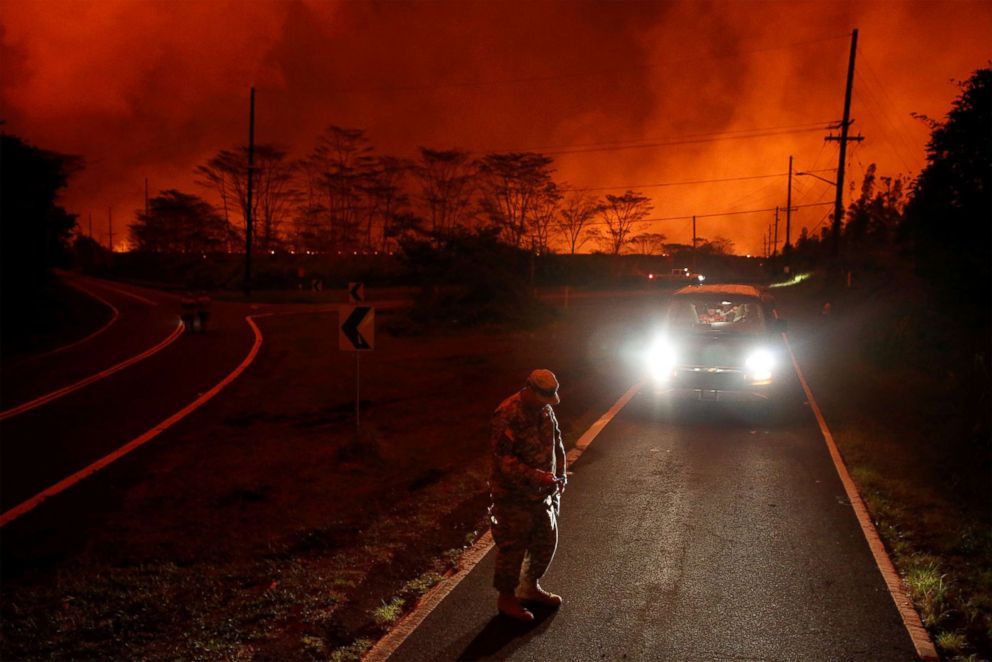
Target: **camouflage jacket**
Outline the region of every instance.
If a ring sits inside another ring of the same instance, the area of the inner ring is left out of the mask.
[[[527,409],[521,401],[519,391],[502,402],[494,413],[491,428],[491,453],[490,488],[494,500],[508,500],[539,501],[553,495],[557,487],[540,485],[543,472],[552,472],[557,476],[564,476],[566,468],[562,436],[552,408],[548,404],[536,411]]]

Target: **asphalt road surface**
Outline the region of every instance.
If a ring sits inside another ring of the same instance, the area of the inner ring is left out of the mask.
[[[43,405],[0,421],[2,456],[0,467],[0,507],[3,513],[121,447],[185,407],[234,369],[252,347],[253,335],[243,318],[248,306],[212,303],[208,333],[184,333],[162,350],[115,373]],[[8,363],[3,366],[4,408],[15,406],[103,371],[162,342],[178,325],[179,299],[174,295],[86,278],[81,284],[120,310],[118,320],[95,337],[65,351]],[[4,531],[5,543],[15,534],[10,528]]]
[[[533,625],[516,624],[496,614],[491,551],[395,652],[390,660],[520,659],[527,660],[916,660],[914,649],[871,554],[816,426],[797,395],[791,421],[771,428],[735,407],[693,409],[671,414],[658,407],[653,392],[642,390],[610,423],[576,463],[562,506],[559,549],[543,585],[565,597],[560,611],[541,612]]]

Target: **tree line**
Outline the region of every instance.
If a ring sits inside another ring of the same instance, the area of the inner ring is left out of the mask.
[[[474,159],[467,150],[419,148],[415,160],[377,154],[364,130],[330,126],[318,137],[312,150],[304,158],[292,159],[284,148],[269,144],[254,146],[251,173],[253,242],[259,251],[378,253],[396,251],[405,237],[428,238],[439,245],[449,235],[480,230],[496,231],[501,242],[536,253],[556,252],[575,253],[587,247],[616,255],[629,250],[647,254],[666,252],[665,236],[659,233],[637,233],[637,225],[654,211],[650,197],[632,190],[598,197],[556,180],[553,158],[534,152],[490,153]],[[202,195],[175,190],[164,191],[149,201],[148,209],[138,212],[130,230],[139,250],[158,252],[243,252],[248,209],[249,155],[246,145],[222,150],[194,170]],[[730,252],[733,244],[720,238],[704,243],[710,251]],[[219,203],[213,205],[203,197],[208,195]]]
[[[531,152],[494,153],[473,159],[467,151],[421,148],[415,161],[375,154],[364,130],[329,127],[304,159],[292,160],[284,149],[260,144],[254,153],[252,215],[258,249],[322,252],[389,252],[410,236],[442,246],[448,236],[485,229],[510,246],[537,253],[557,247],[569,254],[591,246],[608,253],[674,253],[693,248],[667,243],[663,234],[636,232],[636,226],[654,210],[650,198],[634,191],[600,197],[555,181],[552,158]],[[842,242],[846,255],[897,250],[912,257],[920,274],[958,294],[969,292],[987,318],[992,214],[991,186],[992,69],[984,67],[960,84],[962,92],[944,121],[925,119],[932,128],[925,167],[913,182],[879,175],[872,164],[863,179],[860,194],[845,211]],[[3,157],[0,225],[4,300],[18,293],[8,285],[38,282],[52,267],[70,260],[73,232],[80,246],[76,217],[58,205],[59,195],[84,160],[38,148],[4,131],[0,148]],[[222,150],[196,169],[196,182],[220,202],[216,205],[195,194],[170,189],[151,199],[132,226],[134,239],[142,250],[171,253],[243,250],[248,178],[247,148]],[[828,224],[817,233],[803,229],[791,251],[796,260],[815,264],[829,258]],[[733,244],[719,237],[697,244],[698,252],[731,253]]]

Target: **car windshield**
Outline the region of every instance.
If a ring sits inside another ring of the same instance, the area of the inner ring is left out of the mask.
[[[728,333],[758,333],[764,330],[764,318],[762,309],[758,302],[753,300],[677,297],[672,303],[668,316],[669,327],[676,331],[711,331],[716,330]]]

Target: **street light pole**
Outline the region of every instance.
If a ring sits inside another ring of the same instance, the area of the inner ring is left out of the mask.
[[[800,172],[795,173],[796,176],[808,176],[813,177],[833,186],[837,187],[837,183],[822,177],[811,172]]]

